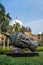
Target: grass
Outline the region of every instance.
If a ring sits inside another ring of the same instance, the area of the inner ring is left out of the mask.
[[[4,55],[0,55],[0,65],[43,65],[43,52],[39,52],[39,56],[31,57],[12,57],[10,56],[11,57]]]

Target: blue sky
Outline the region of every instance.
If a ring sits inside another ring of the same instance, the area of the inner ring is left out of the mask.
[[[9,11],[11,18],[12,16],[12,20],[14,20],[16,19],[17,16],[19,20],[21,20],[24,25],[29,27],[29,25],[32,30],[32,32],[36,34],[40,32],[43,32],[43,0],[0,0],[0,4],[1,2],[5,7],[7,14]]]

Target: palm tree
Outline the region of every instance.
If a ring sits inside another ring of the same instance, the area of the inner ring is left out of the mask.
[[[0,5],[0,22],[1,30],[3,31],[7,31],[7,28],[9,24],[9,22],[11,19],[11,17],[10,17],[8,12],[7,15],[4,7],[1,3]]]

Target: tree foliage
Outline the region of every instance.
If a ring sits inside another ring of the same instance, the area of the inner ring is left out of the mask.
[[[16,32],[20,30],[20,24],[16,22],[15,23],[13,26]]]
[[[41,44],[42,46],[43,44],[43,31],[42,33]]]
[[[11,20],[11,16],[10,18],[9,13],[6,14],[6,12],[5,8],[1,3],[0,5],[0,22],[1,30],[5,32],[6,31],[7,31],[9,23],[9,21]]]
[[[22,26],[22,29],[21,27],[20,32],[24,33],[26,30],[24,26]]]
[[[21,27],[19,23],[15,22],[15,24],[13,26],[15,32],[19,32],[17,31],[24,33],[25,31],[25,27],[21,25]]]

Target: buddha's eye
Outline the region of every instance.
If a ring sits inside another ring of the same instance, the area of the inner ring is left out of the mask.
[[[24,39],[29,41],[29,39],[28,38]]]

